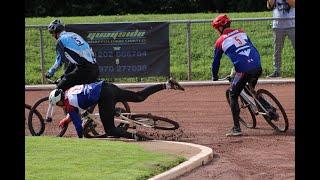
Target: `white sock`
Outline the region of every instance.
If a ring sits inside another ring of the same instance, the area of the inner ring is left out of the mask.
[[[165,84],[166,85],[166,89],[171,89],[171,85],[168,80]]]

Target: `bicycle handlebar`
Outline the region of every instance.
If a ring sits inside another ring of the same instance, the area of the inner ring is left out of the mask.
[[[47,81],[52,84],[56,84],[56,85],[61,81],[62,77],[59,78],[55,80],[54,80],[47,78]]]
[[[231,82],[232,77],[229,75],[223,78],[218,79],[218,81],[222,81],[227,80],[230,82]]]

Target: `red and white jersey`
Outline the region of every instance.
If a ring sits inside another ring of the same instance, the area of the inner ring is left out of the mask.
[[[246,72],[251,69],[261,67],[260,58],[260,54],[254,46],[245,32],[239,29],[235,29],[228,28],[224,32],[216,41],[214,47],[214,57],[212,67],[212,73],[215,77],[218,73],[221,58],[224,53],[229,57],[233,64],[235,68],[236,72]]]

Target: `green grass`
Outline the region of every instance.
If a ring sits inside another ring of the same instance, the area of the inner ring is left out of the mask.
[[[209,80],[211,77],[211,67],[213,52],[213,46],[215,41],[218,37],[217,33],[213,30],[209,23],[193,23],[191,27],[192,78],[192,80]],[[262,65],[264,70],[262,76],[266,76],[273,71],[272,59],[273,53],[273,38],[271,26],[271,21],[266,21],[236,22],[232,22],[232,27],[244,29],[247,33],[252,41],[260,52],[262,60]],[[154,14],[148,15],[140,14],[136,15],[108,16],[63,17],[59,17],[67,24],[76,23],[94,23],[117,22],[148,21],[185,20],[213,19],[218,13],[197,13],[193,14]],[[169,29],[170,57],[170,68],[171,76],[179,80],[186,80],[188,76],[188,67],[186,43],[186,24],[170,24]],[[25,34],[25,68],[26,84],[36,84],[41,83],[39,41],[39,30],[26,29]],[[295,77],[295,52],[291,45],[290,41],[286,39],[284,48],[282,54],[282,75],[285,77]],[[55,43],[52,37],[44,29],[43,33],[44,37],[44,44],[45,70],[49,69],[55,59]],[[230,19],[243,18],[273,17],[269,10],[264,12],[236,13],[229,13]],[[44,18],[25,18],[25,25],[46,25],[52,21],[55,17],[46,17]],[[110,81],[119,82],[156,81],[162,81],[166,78],[150,77],[152,78],[125,78],[109,79]],[[219,74],[221,77],[229,73],[232,65],[229,59],[224,54],[221,64]],[[61,75],[62,71],[60,70],[55,77]]]
[[[26,179],[34,180],[43,179],[66,179],[70,180],[77,179],[95,180],[100,179],[147,179],[181,163],[181,162],[185,161],[185,158],[166,154],[146,152],[140,146],[124,142],[97,140],[67,138],[47,137],[29,137],[25,136],[25,175]]]

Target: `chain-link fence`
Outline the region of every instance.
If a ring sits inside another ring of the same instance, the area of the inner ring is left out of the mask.
[[[214,43],[218,37],[218,33],[213,30],[210,24],[211,20],[181,20],[179,21],[169,21],[170,65],[171,76],[178,80],[207,80],[211,79],[211,67],[213,56]],[[55,61],[55,40],[48,32],[45,26],[26,26],[25,31],[25,84],[32,84],[46,83],[44,76],[45,73]],[[231,27],[243,29],[247,34],[260,53],[263,67],[263,75],[267,75],[273,71],[273,33],[271,23],[276,18],[243,18],[241,19],[232,19]],[[295,52],[288,39],[286,39],[282,54],[282,76],[295,77]],[[128,78],[108,79],[114,82],[157,81],[162,81],[166,77],[150,77],[148,78]],[[229,73],[232,65],[229,59],[224,55],[221,61],[219,75],[223,76]],[[62,69],[55,74],[62,74]],[[286,20],[295,18],[287,18]]]

